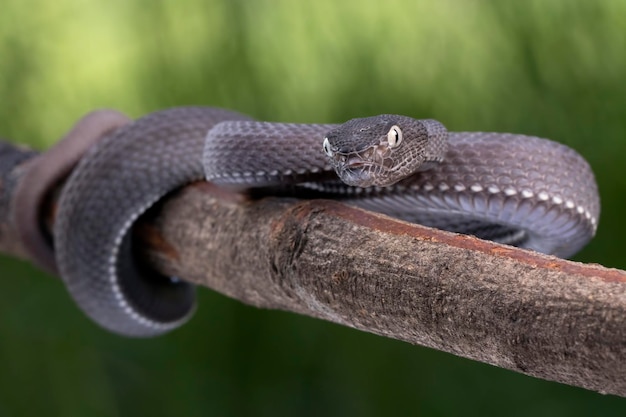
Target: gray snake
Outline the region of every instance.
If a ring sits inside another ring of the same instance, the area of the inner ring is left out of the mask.
[[[572,149],[552,141],[524,135],[470,132],[462,133],[447,132],[439,122],[389,115],[353,120],[340,125],[272,123],[255,121],[239,113],[209,107],[185,107],[160,111],[131,122],[119,113],[102,111],[86,116],[56,147],[41,155],[40,168],[27,173],[17,199],[22,211],[17,222],[25,241],[49,270],[58,270],[75,302],[92,319],[109,330],[127,336],[153,336],[171,330],[188,320],[195,307],[193,286],[175,278],[164,277],[141,266],[132,256],[132,224],[152,205],[169,192],[185,184],[204,178],[221,186],[239,189],[259,188],[297,196],[335,198],[350,204],[406,220],[564,257],[572,256],[595,235],[600,207],[595,177],[586,161]],[[71,171],[59,198],[53,245],[42,237],[36,222],[45,189]]]

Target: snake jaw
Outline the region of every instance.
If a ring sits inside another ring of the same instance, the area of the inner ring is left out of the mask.
[[[391,151],[387,143],[382,143],[371,146],[356,152],[336,152],[328,159],[340,178],[345,184],[364,188],[374,186],[389,186],[397,181],[393,172],[396,165],[395,161],[391,156]]]
[[[372,185],[372,180],[373,180],[370,169],[371,165],[363,164],[358,165],[346,165],[342,167],[338,170],[338,174],[342,181],[346,184],[351,186],[364,187],[368,187]]]
[[[341,180],[348,185],[362,187],[368,187],[374,185],[377,179],[375,173],[380,174],[382,160],[378,150],[379,146],[370,146],[358,152],[336,152],[331,159],[331,163]]]

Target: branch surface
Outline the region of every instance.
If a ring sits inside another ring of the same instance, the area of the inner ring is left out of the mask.
[[[141,252],[157,270],[215,290],[230,297],[258,307],[290,311],[330,321],[369,332],[433,348],[537,377],[626,397],[626,284],[626,272],[590,264],[583,264],[407,223],[328,200],[299,201],[283,198],[254,199],[238,194],[230,193],[208,183],[195,183],[169,196],[144,216],[134,230]],[[0,147],[0,251],[27,258],[12,228],[10,208],[12,184],[19,180],[20,158],[3,158]],[[13,149],[26,160],[28,151]]]

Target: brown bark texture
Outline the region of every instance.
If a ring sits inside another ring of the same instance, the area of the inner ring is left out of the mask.
[[[611,394],[626,395],[626,272],[597,265],[578,263],[408,223],[327,200],[298,200],[274,197],[254,198],[228,192],[208,183],[195,183],[173,193],[148,212],[134,229],[139,249],[156,270],[212,289],[250,305],[299,313],[415,344],[419,344],[533,376]],[[0,146],[0,251],[19,257],[28,258],[11,223],[11,197],[21,171],[34,152],[4,144]]]

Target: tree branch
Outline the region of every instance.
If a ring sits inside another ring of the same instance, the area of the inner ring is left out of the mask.
[[[595,265],[587,265],[407,223],[326,200],[297,201],[283,198],[254,199],[220,189],[208,183],[195,183],[171,195],[143,217],[134,230],[143,254],[157,270],[209,288],[253,306],[291,311],[416,344],[427,346],[534,376],[626,397],[626,326],[622,323],[626,313],[626,272]],[[0,158],[0,249],[17,256],[25,256],[12,231],[8,212],[11,190],[5,178],[19,178],[20,164],[5,168]]]

